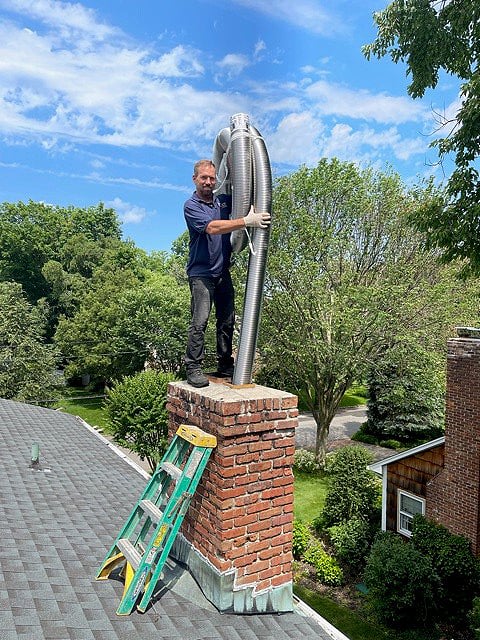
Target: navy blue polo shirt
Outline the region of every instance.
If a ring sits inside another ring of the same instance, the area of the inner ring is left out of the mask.
[[[229,219],[231,211],[231,196],[222,194],[214,198],[213,203],[208,203],[201,200],[196,192],[184,203],[184,214],[190,236],[189,247],[189,258],[187,266],[187,276],[218,277],[230,267],[231,248],[230,233],[211,235],[206,232],[206,227],[211,220]]]

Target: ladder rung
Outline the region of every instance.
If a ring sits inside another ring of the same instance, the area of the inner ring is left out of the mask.
[[[132,567],[135,571],[139,567],[142,557],[138,550],[134,546],[127,538],[122,538],[117,541],[117,546],[127,561]]]
[[[141,501],[141,506],[144,512],[149,516],[152,521],[156,524],[160,521],[163,515],[163,512],[150,500],[145,499]]]
[[[161,468],[169,475],[175,480],[177,480],[181,477],[182,471],[172,463],[168,462],[162,462],[161,464]]]

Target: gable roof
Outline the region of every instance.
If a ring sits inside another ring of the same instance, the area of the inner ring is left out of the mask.
[[[445,443],[445,437],[444,436],[398,453],[373,463],[368,466],[368,468],[376,473],[381,475],[383,471],[383,467],[387,466],[402,459],[413,456],[441,445]]]
[[[0,399],[0,570],[1,640],[31,640],[35,638],[69,640],[225,640],[330,640],[333,636],[319,625],[319,620],[299,613],[239,616],[219,613],[205,599],[186,570],[172,563],[154,605],[145,613],[119,617],[115,613],[124,586],[117,580],[94,581],[100,564],[145,485],[145,477],[119,456],[111,445],[74,417],[52,410]],[[30,468],[31,448],[37,442],[40,449],[40,464],[37,470]]]

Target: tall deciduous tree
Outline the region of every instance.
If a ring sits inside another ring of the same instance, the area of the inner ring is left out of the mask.
[[[365,46],[363,50],[368,59],[373,55],[379,58],[388,54],[395,63],[401,61],[406,63],[411,82],[407,92],[414,98],[423,96],[427,88],[435,88],[439,80],[439,71],[443,70],[461,80],[460,98],[458,112],[451,118],[437,114],[446,136],[432,143],[439,148],[440,157],[453,153],[456,167],[447,183],[446,198],[440,197],[430,203],[415,219],[419,227],[427,231],[430,244],[443,248],[445,259],[468,258],[471,271],[480,272],[480,188],[477,162],[480,150],[480,73],[478,62],[480,51],[480,0],[395,0],[384,10],[373,14],[378,31],[374,42]]]
[[[55,355],[51,347],[44,344],[44,330],[45,322],[40,310],[29,303],[23,294],[21,284],[8,282],[0,282],[0,397],[25,401],[50,399],[55,385]]]
[[[0,281],[12,280],[21,283],[30,302],[34,303],[40,298],[46,296],[50,293],[48,284],[42,272],[43,265],[50,260],[57,260],[64,264],[70,260],[73,254],[66,248],[75,236],[81,236],[82,240],[98,243],[108,238],[121,239],[120,224],[114,210],[107,208],[101,203],[96,206],[84,208],[62,207],[30,201],[26,203],[0,203]]]
[[[140,371],[146,364],[159,370],[177,373],[182,365],[188,323],[189,305],[189,294],[187,285],[179,285],[172,276],[150,272],[135,273],[132,268],[112,268],[111,264],[109,269],[100,268],[101,274],[94,273],[94,287],[85,297],[77,313],[71,318],[65,318],[60,321],[55,337],[57,343],[68,360],[67,375],[74,376],[88,373],[94,381],[101,383]]]
[[[368,368],[384,350],[409,333],[433,347],[443,346],[452,321],[459,321],[460,317],[456,302],[461,306],[463,285],[453,280],[446,267],[440,267],[434,254],[424,251],[423,238],[406,224],[406,217],[421,197],[426,201],[431,194],[416,192],[414,197],[408,193],[397,175],[361,171],[352,164],[322,160],[315,169],[302,168],[293,174],[280,178],[275,186],[269,262],[267,272],[262,331],[259,342],[264,368],[263,378],[267,383],[297,390],[314,417],[317,425],[316,453],[319,461],[323,461],[330,424],[344,394],[353,381],[363,379]]]
[[[128,353],[120,352],[113,346],[116,325],[119,315],[119,301],[126,291],[141,286],[145,278],[145,270],[143,266],[144,253],[130,243],[121,243],[111,249],[94,271],[79,307],[72,317],[64,317],[60,319],[54,338],[67,363],[66,374],[73,377],[88,373],[94,381],[103,382],[109,379],[135,372],[136,368],[125,367],[125,361],[130,362],[132,349],[128,348]]]

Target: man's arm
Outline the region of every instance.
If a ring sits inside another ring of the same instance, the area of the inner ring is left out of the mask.
[[[205,229],[206,233],[213,235],[223,234],[247,227],[266,228],[270,224],[271,218],[270,214],[267,212],[255,212],[253,205],[248,214],[244,217],[237,218],[226,220],[213,220],[209,222]]]

